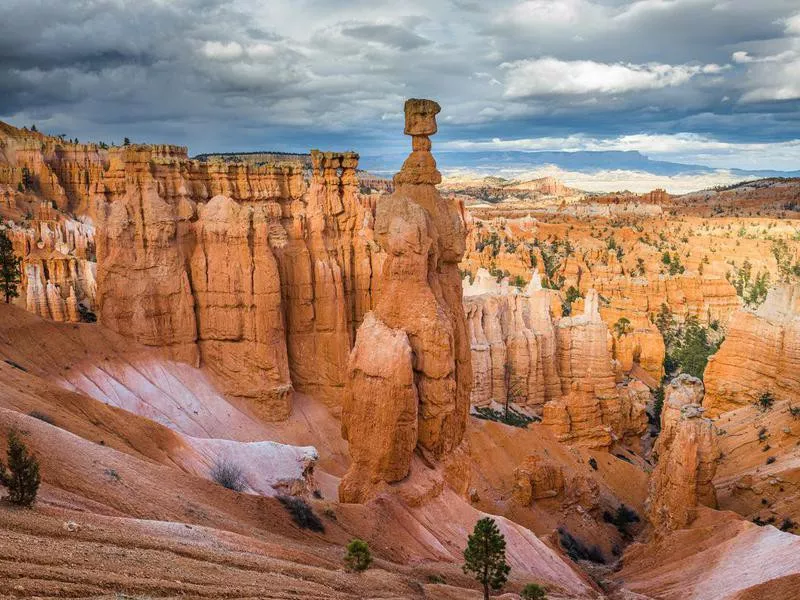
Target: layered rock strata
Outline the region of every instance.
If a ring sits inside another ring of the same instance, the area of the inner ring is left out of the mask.
[[[373,307],[379,284],[378,277],[385,255],[374,239],[375,197],[358,195],[357,167],[359,155],[352,153],[327,153],[312,151],[312,178],[309,188],[296,199],[282,203],[284,232],[278,229],[273,232],[280,271],[287,332],[287,345],[293,385],[335,407],[341,404],[347,380],[348,356],[354,343],[355,333],[365,314]]]
[[[598,311],[599,300],[595,291],[591,290],[587,295],[583,314],[573,317],[562,318],[558,323],[558,360],[561,385],[561,397],[545,404],[543,414],[543,421],[562,441],[595,447],[609,447],[613,441],[628,438],[634,439],[641,435],[646,427],[645,405],[649,396],[646,387],[617,386],[611,352],[612,344],[610,334]]]
[[[42,200],[31,222],[13,224],[15,247],[24,260],[22,304],[46,319],[75,319],[77,303],[96,311],[103,325],[147,345],[164,348],[170,356],[194,364],[204,364],[221,377],[228,392],[260,398],[266,412],[278,418],[287,414],[290,383],[338,408],[347,381],[347,361],[359,323],[372,306],[377,284],[372,278],[385,256],[373,239],[375,197],[359,195],[358,154],[311,151],[306,164],[261,165],[219,159],[189,160],[186,147],[130,145],[110,149],[72,143],[3,125],[0,129],[0,187],[9,194],[7,213],[24,215],[33,198]],[[264,380],[272,391],[266,399],[258,389]],[[66,210],[81,213],[80,221],[64,217]]]
[[[665,303],[677,320],[682,321],[688,316],[697,317],[701,322],[726,321],[741,305],[734,288],[725,278],[693,275],[687,274],[676,277],[659,277],[635,278],[620,276],[588,276],[581,279],[583,289],[593,288],[611,301],[611,308],[618,313],[629,317],[639,315],[646,317],[657,313]]]
[[[508,286],[499,290],[494,279],[484,270],[479,270],[473,284],[464,283],[464,305],[471,348],[473,379],[470,400],[473,405],[482,406],[494,401],[504,402],[507,398],[520,404],[536,407],[561,396],[561,381],[558,367],[556,321],[562,308],[556,291],[543,289],[539,275],[535,272],[530,283],[521,294],[508,294]]]
[[[409,474],[412,452],[417,448],[433,462],[446,459],[460,446],[466,428],[471,380],[470,347],[461,299],[461,282],[457,265],[464,252],[465,230],[462,206],[443,199],[434,186],[442,180],[430,151],[430,136],[437,131],[435,117],[441,108],[433,101],[412,99],[405,104],[406,124],[405,133],[412,136],[412,152],[394,178],[395,192],[376,206],[375,237],[387,254],[379,280],[375,308],[358,330],[349,366],[350,386],[342,410],[342,434],[349,443],[352,465],[340,484],[339,495],[343,502],[363,502],[383,485],[404,479]]]
[[[730,321],[726,337],[718,352],[710,358],[704,374],[706,394],[703,404],[711,417],[757,401],[763,394],[768,393],[777,400],[795,399],[800,391],[800,309],[800,287],[782,284],[770,290],[764,303],[755,311],[743,309],[736,313]]]
[[[12,242],[15,254],[22,259],[21,268],[22,275],[17,304],[42,317],[59,321],[80,321],[78,303],[88,310],[94,306],[96,293],[96,264],[94,260],[94,242],[95,228],[90,223],[65,217],[53,209],[49,201],[41,201],[31,221],[19,223],[13,220],[6,221],[5,227]]]
[[[557,291],[543,289],[538,272],[534,272],[530,284],[520,293],[510,291],[507,283],[499,286],[487,272],[480,270],[472,284],[464,282],[464,306],[472,351],[473,385],[471,393],[471,404],[478,406],[509,401],[542,413],[544,423],[564,441],[597,447],[609,447],[614,440],[639,437],[646,427],[645,406],[649,398],[648,387],[634,380],[624,385],[616,383],[622,375],[613,355],[617,347],[599,313],[599,300],[596,292],[590,291],[582,308],[582,314],[572,317],[561,317],[561,302]],[[633,367],[633,349],[629,355]]]
[[[346,364],[354,329],[371,303],[372,251],[371,231],[372,207],[356,197],[356,154],[312,153],[314,169],[311,184],[306,188],[300,169],[194,163],[186,159],[184,148],[135,146],[113,153],[106,181],[110,201],[98,200],[98,303],[100,320],[107,326],[142,343],[165,348],[172,357],[194,364],[205,364],[220,377],[226,392],[254,399],[265,418],[280,418],[288,416],[292,384],[336,405],[345,385]]]

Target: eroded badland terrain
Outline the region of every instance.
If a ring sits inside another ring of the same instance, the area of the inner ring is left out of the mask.
[[[478,518],[493,515],[506,539],[510,577],[498,597],[513,599],[532,581],[546,587],[548,599],[756,600],[800,598],[800,180],[764,180],[681,196],[583,193],[553,180],[509,181],[493,178],[442,182],[431,148],[439,106],[429,100],[406,103],[406,127],[413,149],[392,182],[359,171],[356,153],[313,152],[306,158],[272,155],[189,158],[185,147],[80,144],[0,124],[0,214],[22,267],[19,297],[0,307],[0,448],[15,429],[40,461],[42,484],[32,510],[0,504],[0,594],[4,597],[122,597],[455,599],[483,597],[478,584],[461,570],[467,537]],[[375,561],[360,574],[343,569],[344,546],[354,537],[367,541]],[[221,466],[237,472],[231,490],[219,484]]]

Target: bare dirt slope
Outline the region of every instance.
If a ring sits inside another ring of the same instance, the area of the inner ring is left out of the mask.
[[[338,475],[346,466],[336,421],[323,406],[304,396],[291,419],[283,424],[263,424],[221,396],[202,371],[160,359],[158,352],[131,344],[95,325],[60,324],[42,320],[15,307],[0,306],[0,445],[4,446],[8,430],[16,428],[40,459],[43,482],[36,508],[27,511],[0,505],[0,595],[51,597],[92,597],[122,593],[150,596],[297,598],[433,598],[468,597],[474,583],[460,572],[461,553],[469,530],[482,514],[453,492],[441,492],[433,500],[411,506],[395,495],[381,495],[368,505],[346,505],[310,498],[308,502],[326,529],[318,534],[299,528],[277,498],[229,491],[210,480],[207,468],[211,457],[198,442],[269,443],[273,440],[315,445],[329,469],[315,474],[324,493],[335,492]],[[542,581],[571,598],[597,597],[596,587],[567,559],[523,527],[501,518],[514,571],[509,589],[518,589],[528,581]],[[376,559],[374,568],[359,576],[342,570],[343,546],[355,536],[368,540]],[[266,455],[236,454],[249,460],[247,474],[275,468]],[[214,408],[194,413],[189,407],[198,397]],[[414,461],[414,470],[425,470],[423,461]]]

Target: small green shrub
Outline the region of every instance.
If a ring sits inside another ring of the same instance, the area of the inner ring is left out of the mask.
[[[629,534],[628,526],[634,523],[640,522],[640,518],[636,512],[628,507],[624,504],[621,504],[614,513],[608,511],[604,511],[603,516],[604,521],[614,525],[623,536],[627,537]]]
[[[654,425],[660,429],[661,423],[661,415],[665,398],[665,390],[663,385],[662,385],[654,391],[653,416]]]
[[[324,525],[314,512],[310,505],[301,498],[290,496],[278,496],[279,501],[290,514],[294,522],[303,529],[308,529],[312,531],[321,533],[325,531]]]
[[[504,411],[500,411],[487,407],[474,407],[474,416],[485,420],[489,420],[499,422],[516,427],[522,428],[526,428],[530,423],[540,421],[535,417],[530,417],[516,410],[510,406],[506,415]]]
[[[605,564],[605,559],[599,547],[595,545],[588,546],[578,539],[572,536],[564,527],[558,528],[559,540],[560,545],[571,559],[576,562],[579,560],[588,560],[596,563]]]
[[[583,297],[579,290],[573,286],[570,286],[566,291],[564,300],[562,302],[562,312],[563,316],[570,316],[572,308],[572,303],[579,299]]]
[[[368,569],[372,562],[372,557],[367,542],[357,538],[350,541],[346,548],[346,553],[344,559],[345,567],[350,571],[361,572]]]
[[[523,589],[520,595],[523,600],[546,600],[547,597],[546,592],[546,588],[538,584],[534,583],[528,583]]]
[[[770,410],[774,405],[775,399],[771,392],[765,390],[759,397],[755,403],[758,408],[763,412]]]
[[[95,313],[91,311],[82,304],[78,303],[78,308],[80,320],[81,322],[90,323],[94,323],[97,321],[97,317]]]
[[[619,339],[632,331],[630,320],[625,317],[621,317],[613,326],[614,332]]]
[[[121,477],[116,470],[111,468],[104,469],[104,474],[108,479],[109,481],[116,482],[121,482]]]

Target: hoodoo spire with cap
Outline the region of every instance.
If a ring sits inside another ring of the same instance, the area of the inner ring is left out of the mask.
[[[342,411],[343,436],[348,440],[353,465],[340,483],[340,500],[351,502],[365,502],[383,486],[403,480],[412,472],[412,457],[416,448],[433,464],[445,465],[458,458],[468,417],[471,377],[470,349],[461,297],[461,282],[458,266],[465,248],[464,206],[441,197],[435,185],[442,180],[432,155],[429,136],[437,132],[436,117],[441,107],[433,100],[411,99],[405,103],[405,134],[412,136],[412,152],[394,178],[395,192],[376,206],[375,239],[387,253],[378,285],[379,294],[373,311],[368,313],[358,331],[349,364],[349,388]]]
[[[435,161],[431,153],[431,142],[429,137],[437,132],[436,116],[441,110],[440,105],[432,100],[420,99],[408,99],[405,104],[405,126],[404,133],[412,137],[412,152],[403,164],[401,171],[394,176],[394,182],[396,186],[404,184],[424,184],[435,185],[441,183],[441,175],[437,169]]]

